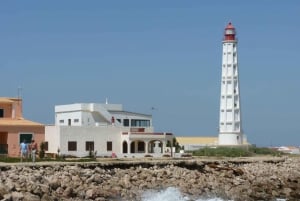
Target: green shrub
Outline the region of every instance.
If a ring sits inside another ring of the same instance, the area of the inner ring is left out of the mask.
[[[270,148],[264,147],[255,147],[253,146],[249,148],[249,151],[256,155],[269,155],[278,156],[282,154],[282,153],[276,150]]]
[[[212,148],[206,147],[192,152],[193,155],[198,156],[203,156],[230,157],[246,157],[258,155],[266,155],[279,156],[282,154],[281,153],[275,150],[269,148],[263,147],[259,148],[257,147],[252,146],[248,147],[222,147]]]
[[[244,148],[225,147],[210,148],[206,147],[193,152],[192,151],[193,155],[198,156],[206,156],[229,157],[243,157],[250,156],[253,154],[246,149]]]

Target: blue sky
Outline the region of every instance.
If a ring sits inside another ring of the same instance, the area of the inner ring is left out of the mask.
[[[243,129],[251,143],[261,146],[278,145],[300,145],[300,128],[299,123],[300,105],[299,80],[300,30],[299,22],[300,2],[295,0],[287,1],[258,0],[250,1],[179,1],[175,0],[157,1],[80,1],[74,0],[58,1],[0,1],[0,63],[1,75],[0,96],[16,97],[18,93],[18,87],[22,88],[24,117],[46,124],[54,123],[54,105],[84,102],[99,102],[104,103],[106,98],[112,103],[122,103],[125,110],[144,113],[153,114],[155,130],[172,132],[178,136],[217,136],[218,131],[222,43],[223,30],[230,20],[236,28],[239,42],[238,49]]]

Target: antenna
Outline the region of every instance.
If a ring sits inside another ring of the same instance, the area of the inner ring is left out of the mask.
[[[19,86],[17,89],[18,99],[20,99],[22,95],[22,87]]]

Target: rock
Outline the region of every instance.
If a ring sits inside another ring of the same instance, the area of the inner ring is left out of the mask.
[[[41,200],[39,196],[32,194],[28,192],[27,191],[24,195],[23,201],[40,201]]]
[[[61,183],[60,182],[57,178],[55,178],[49,181],[49,187],[53,189],[54,190],[56,190],[59,186],[60,188]]]
[[[4,183],[0,183],[0,199],[2,199],[5,194],[9,193],[8,188],[7,187],[2,184]]]
[[[16,191],[12,192],[11,197],[12,195],[12,201],[19,201],[23,200],[24,196],[23,193],[19,192],[14,192]]]
[[[41,201],[54,201],[55,199],[50,196],[51,195],[44,194],[41,199]]]

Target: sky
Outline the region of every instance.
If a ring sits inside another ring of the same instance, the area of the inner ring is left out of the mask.
[[[129,0],[101,1],[92,0],[88,1],[69,0],[59,1],[0,1],[0,67],[1,71],[0,97],[22,97],[24,117],[31,120],[46,124],[54,124],[54,105],[95,102],[104,103],[107,97],[109,103],[122,104],[125,111],[152,114],[154,127],[157,132],[172,132],[176,136],[218,136],[222,54],[222,39],[225,26],[231,21],[237,31],[240,87],[243,131],[247,136],[249,142],[258,146],[300,145],[300,78],[299,56],[300,52],[300,1],[294,0],[287,1],[259,0],[248,1],[226,0],[184,1],[174,0],[133,1]]]

